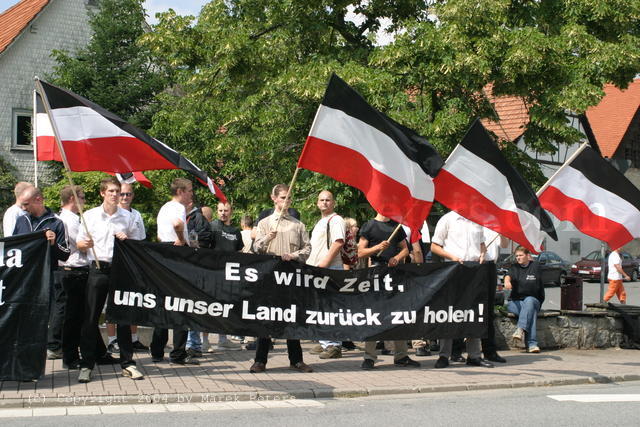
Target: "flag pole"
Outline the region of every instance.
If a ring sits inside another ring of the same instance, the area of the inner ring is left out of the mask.
[[[60,153],[65,169],[66,174],[70,184],[76,206],[78,210],[85,231],[91,240],[92,239],[83,216],[83,209],[78,200],[78,195],[75,188],[75,185],[71,176],[71,170],[61,141],[56,123],[52,115],[48,99],[39,78],[35,77],[36,90],[40,93],[45,111],[50,120],[56,143]],[[99,270],[100,264],[95,250],[92,246],[91,250],[95,259],[96,264]]]
[[[547,181],[536,193],[536,196],[538,196],[545,190],[550,186],[550,184],[555,177],[567,166],[588,146],[588,142],[586,140],[565,162]]]
[[[35,89],[33,91],[33,101],[32,124],[31,130],[32,134],[32,144],[34,152],[34,186],[38,188],[38,168],[37,145],[37,93]]]

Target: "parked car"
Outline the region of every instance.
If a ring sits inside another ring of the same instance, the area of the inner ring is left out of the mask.
[[[555,253],[550,251],[544,251],[539,254],[532,255],[533,259],[539,262],[541,268],[542,280],[545,285],[550,284],[561,286],[565,284],[566,276],[570,273],[570,268],[568,263]],[[497,262],[498,276],[502,282],[504,281],[504,277],[513,263],[515,263],[515,255],[511,253],[505,260]]]
[[[571,266],[571,272],[576,275],[578,275],[584,279],[599,281],[601,272],[601,254],[599,249],[591,252],[580,260]],[[635,281],[638,279],[639,271],[639,261],[626,252],[620,252],[623,270],[631,277],[631,281]],[[605,275],[608,273],[606,260],[605,262]],[[606,255],[608,259],[610,251],[607,251]]]

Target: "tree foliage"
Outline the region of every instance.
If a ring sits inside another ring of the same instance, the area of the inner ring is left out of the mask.
[[[531,120],[523,134],[527,143],[541,152],[554,150],[550,142],[575,143],[581,136],[566,124],[565,111],[582,112],[603,97],[603,85],[609,81],[624,88],[640,68],[640,1],[560,0],[556,1],[506,0],[390,1],[288,0],[213,0],[203,8],[197,20],[169,11],[159,16],[159,24],[142,38],[157,62],[174,70],[176,78],[174,89],[159,96],[163,107],[154,117],[153,131],[225,181],[224,189],[240,208],[254,212],[269,203],[267,195],[273,183],[289,181],[330,75],[334,71],[358,90],[371,104],[430,139],[445,157],[460,139],[474,117],[496,117],[483,89],[492,82],[494,94],[520,96],[529,108]],[[314,215],[315,194],[322,188],[335,189],[341,213],[363,217],[362,208],[366,203],[358,191],[319,175],[303,170],[296,185],[296,204]],[[538,186],[541,175],[531,162],[510,147],[506,154]],[[390,18],[396,39],[385,47],[374,44],[374,33],[382,28],[383,18]],[[351,19],[355,11],[360,19]]]

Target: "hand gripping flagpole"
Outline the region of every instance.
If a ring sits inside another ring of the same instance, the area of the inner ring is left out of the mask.
[[[36,90],[41,96],[44,108],[51,124],[57,146],[59,150],[65,169],[67,177],[71,186],[71,189],[74,196],[74,200],[84,227],[86,233],[91,240],[93,240],[90,234],[83,216],[83,210],[78,201],[78,195],[75,188],[75,185],[71,176],[71,171],[59,134],[57,126],[52,114],[48,99],[38,76],[34,77],[36,88]],[[92,246],[91,250],[95,260],[97,268],[100,269],[100,264],[95,250]]]

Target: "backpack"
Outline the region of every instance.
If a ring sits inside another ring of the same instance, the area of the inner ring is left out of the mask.
[[[340,254],[343,264],[353,266],[357,264],[358,260],[356,237],[351,230],[345,230],[345,240],[343,245],[340,249]],[[330,221],[335,215],[331,216],[327,222],[327,230],[326,234],[327,238],[327,249],[329,249],[331,245],[330,230]]]

